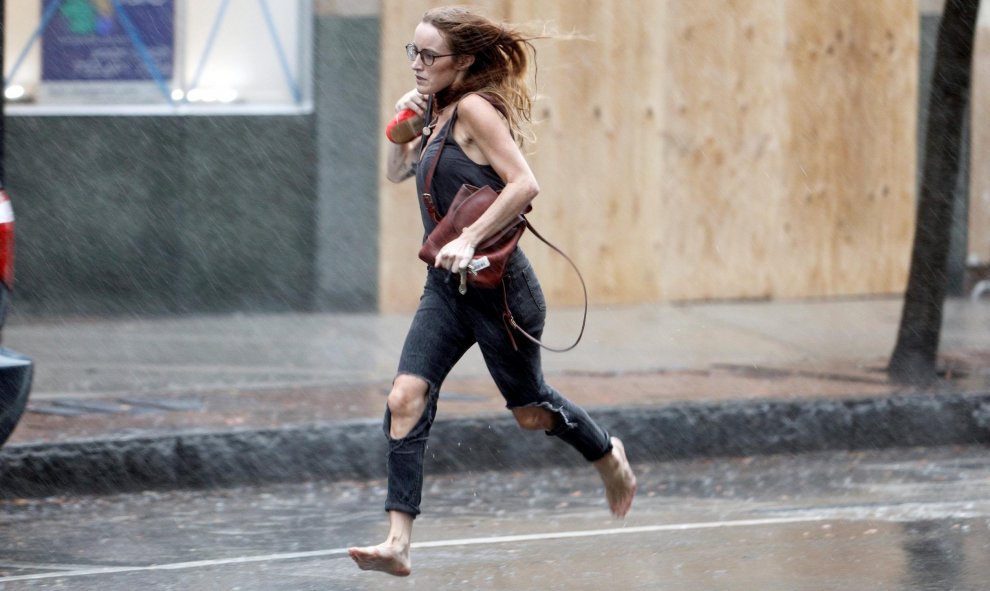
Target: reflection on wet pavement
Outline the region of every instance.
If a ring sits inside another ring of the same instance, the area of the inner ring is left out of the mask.
[[[567,469],[505,473],[481,472],[428,478],[423,515],[417,522],[413,577],[404,580],[358,571],[344,554],[347,545],[377,542],[384,533],[382,482],[284,485],[258,488],[4,502],[0,511],[0,589],[236,589],[535,589],[548,590],[615,589],[958,590],[983,589],[990,578],[990,460],[981,447],[690,461],[637,466],[641,492],[630,517],[622,523],[609,519],[593,470]]]

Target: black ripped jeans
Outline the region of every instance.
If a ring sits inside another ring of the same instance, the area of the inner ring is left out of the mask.
[[[386,407],[384,431],[389,440],[388,459],[388,489],[385,509],[401,511],[415,516],[419,514],[423,482],[423,463],[428,436],[436,415],[440,386],[455,364],[472,345],[478,344],[490,372],[509,409],[538,406],[554,412],[556,428],[546,434],[558,437],[571,445],[589,461],[598,460],[610,452],[612,447],[608,433],[594,422],[582,408],[571,402],[545,383],[541,365],[541,349],[523,337],[514,339],[519,348],[515,350],[502,317],[504,306],[502,289],[469,288],[465,296],[458,293],[459,277],[443,269],[430,268],[422,297],[405,342],[397,373],[421,377],[428,385],[426,410],[411,431],[400,440],[390,437],[391,415]],[[508,304],[517,323],[534,337],[540,338],[546,317],[546,303],[535,273],[521,250],[517,250],[510,261],[505,278]]]

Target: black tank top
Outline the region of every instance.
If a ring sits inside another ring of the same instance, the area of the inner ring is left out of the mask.
[[[466,183],[479,187],[487,185],[500,192],[504,186],[504,182],[490,165],[478,165],[468,157],[453,138],[453,127],[457,118],[456,106],[450,120],[437,132],[438,136],[447,135],[442,139],[445,143],[432,180],[431,194],[438,212],[441,216],[445,214],[462,184]],[[424,239],[436,225],[426,209],[422,199],[426,175],[440,147],[438,139],[428,144],[418,163],[416,173],[417,194],[424,228]]]

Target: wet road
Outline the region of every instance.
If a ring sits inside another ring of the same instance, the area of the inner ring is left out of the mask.
[[[592,469],[428,476],[424,516],[417,522],[413,577],[403,580],[357,570],[343,552],[348,545],[378,542],[384,533],[382,482],[284,485],[260,488],[0,502],[0,590],[30,589],[117,590],[149,589],[300,590],[454,589],[627,590],[699,589],[754,590],[986,590],[990,573],[990,456],[983,447],[695,461],[637,466],[641,492],[627,521],[609,519]]]

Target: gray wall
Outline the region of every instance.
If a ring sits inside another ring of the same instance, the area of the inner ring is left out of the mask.
[[[315,114],[292,116],[86,117],[8,117],[5,150],[6,184],[14,202],[18,234],[14,314],[50,316],[78,314],[143,315],[208,312],[372,309],[376,307],[377,227],[377,131],[378,19],[322,16],[315,19],[316,56],[314,67]],[[357,260],[349,255],[353,250],[367,254]]]
[[[358,18],[322,17],[316,35],[316,88],[318,175],[319,194],[317,222],[316,283],[316,304],[321,309],[348,310],[369,310],[377,308],[378,286],[378,150],[381,142],[379,116],[379,21],[377,17]]]

